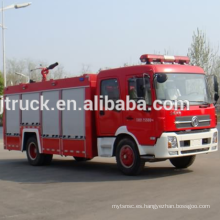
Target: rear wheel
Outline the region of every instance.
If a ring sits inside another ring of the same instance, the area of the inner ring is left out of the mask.
[[[197,155],[194,155],[192,156],[181,157],[175,158],[170,159],[171,164],[177,168],[184,169],[182,168],[186,168],[190,166],[194,163],[196,156]]]
[[[145,163],[143,160],[141,160],[139,152],[136,145],[134,141],[128,138],[123,138],[118,144],[116,150],[116,157],[117,165],[121,172],[125,174],[126,175],[137,175],[143,170]]]
[[[35,137],[30,137],[27,142],[26,147],[26,152],[29,164],[33,165],[34,166],[40,166],[44,164],[45,160],[45,155],[39,153],[38,145],[37,141]]]

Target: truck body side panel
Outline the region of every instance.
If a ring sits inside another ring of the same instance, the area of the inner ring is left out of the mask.
[[[19,106],[17,105],[15,105],[15,110],[13,110],[7,111],[6,118],[6,132],[8,136],[18,136],[20,132],[20,115]],[[10,100],[9,107],[11,110],[12,108],[12,101],[19,101],[20,99],[19,95],[12,95],[5,97],[8,98]]]
[[[84,111],[84,103],[85,99],[93,101],[95,93],[96,79],[96,75],[88,75],[85,77],[77,77],[68,79],[54,80],[39,83],[27,84],[22,84],[6,88],[4,98],[8,97],[11,100],[22,101],[22,106],[25,107],[26,101],[29,101],[29,110],[20,110],[17,103],[15,111],[10,111],[4,108],[4,148],[10,150],[25,150],[25,145],[24,141],[25,133],[23,130],[28,130],[28,134],[33,130],[34,135],[37,128],[39,134],[37,134],[41,152],[47,154],[54,154],[79,157],[92,158],[97,155],[96,123],[93,111]],[[43,109],[41,112],[40,108],[43,107],[39,105],[39,110],[30,110],[30,101],[35,100],[40,101],[41,97],[44,101],[49,100],[47,105],[50,110]],[[56,105],[58,100],[64,100],[66,104],[63,110],[59,110]],[[70,110],[67,109],[67,100],[74,100],[76,104],[76,110],[73,109],[74,105],[70,101],[69,108]],[[10,109],[13,106],[9,105]]]
[[[25,110],[21,111],[22,125],[39,125],[40,121],[40,115],[39,110],[33,110],[30,108],[27,110]],[[30,101],[35,100],[39,101],[40,95],[40,93],[28,93],[26,94],[22,94],[22,105],[24,108],[26,104],[24,103],[28,102],[32,102]]]
[[[70,100],[74,100],[76,103],[76,110],[73,110],[74,104],[70,102],[69,106],[66,106],[65,110],[62,111],[62,131],[65,138],[80,139],[85,139],[85,112],[83,108],[83,106],[85,99],[85,88],[77,88],[75,89],[71,89],[63,90],[62,93],[62,100],[64,100],[66,104]]]
[[[59,111],[56,107],[56,104],[59,99],[59,91],[46,91],[48,92],[43,92],[42,95],[44,100],[49,100],[48,104],[49,110],[44,109],[42,112],[42,131],[43,137],[48,137],[46,138],[53,137],[58,137],[59,135]]]

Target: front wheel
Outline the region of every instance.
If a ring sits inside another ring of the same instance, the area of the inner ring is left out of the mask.
[[[123,138],[118,144],[116,150],[116,157],[117,165],[120,171],[126,175],[137,175],[143,170],[145,163],[145,162],[141,160],[139,152],[136,145],[134,141],[128,138]]]
[[[188,167],[192,165],[194,163],[196,156],[197,155],[192,155],[194,156],[189,156],[174,158],[170,159],[171,164],[177,168],[183,169]]]

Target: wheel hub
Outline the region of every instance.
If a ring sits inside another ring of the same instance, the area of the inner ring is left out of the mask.
[[[134,163],[134,153],[132,149],[129,145],[126,145],[122,147],[120,152],[120,156],[121,162],[123,166],[128,168],[132,166]]]
[[[37,148],[35,144],[33,143],[32,142],[29,146],[29,155],[32,160],[35,160],[37,157]]]

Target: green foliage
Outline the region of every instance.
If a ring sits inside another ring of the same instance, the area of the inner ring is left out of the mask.
[[[220,70],[220,58],[218,55],[218,48],[213,49],[210,45],[209,41],[208,41],[205,33],[197,28],[197,31],[193,33],[191,46],[188,51],[188,55],[190,58],[192,66],[193,65],[199,66],[202,67],[207,75],[211,75],[213,74],[217,76],[219,76]]]
[[[0,95],[3,95],[4,85],[4,79],[2,74],[0,71]]]
[[[220,81],[220,58],[218,54],[219,49],[217,48],[213,49],[208,41],[205,33],[197,28],[196,32],[193,33],[191,46],[188,51],[188,55],[191,61],[192,66],[193,65],[200,66],[204,70],[207,75],[216,75],[219,83]],[[214,95],[213,77],[208,77],[208,86],[210,91],[212,95],[213,98],[215,96]]]

